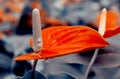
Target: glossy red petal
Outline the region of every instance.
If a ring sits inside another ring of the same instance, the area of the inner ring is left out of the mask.
[[[20,60],[18,61],[25,60],[32,60],[41,59],[50,58],[54,56],[56,55],[54,54],[58,54],[56,52],[52,51],[44,50],[40,50],[42,51],[37,53],[33,52],[19,56],[13,59],[16,60]],[[51,55],[50,56],[50,54],[51,54]]]
[[[75,44],[79,43],[90,44],[88,43],[95,44],[102,44],[102,43],[106,44],[106,43],[103,37],[96,31],[86,26],[75,26],[71,27],[64,27],[64,29],[62,28],[61,30],[58,26],[59,30],[50,31],[52,32],[48,34],[46,34],[46,31],[43,31],[42,33],[47,35],[44,36],[43,34],[43,40],[44,38],[43,42],[43,44],[45,39],[46,41],[49,46],[47,46],[47,48],[50,47],[50,48],[54,48],[58,46],[63,45]],[[46,46],[43,47],[46,48]],[[56,27],[55,28],[56,30]]]
[[[108,45],[108,44],[100,34],[94,30],[88,27],[84,26],[76,26],[72,27],[65,27],[65,29],[60,30],[53,33],[52,34],[49,38],[45,38],[51,41],[51,46],[46,49],[48,49],[52,51],[53,51],[53,50],[57,52],[57,53],[53,55],[54,54],[49,54],[49,51],[48,54],[49,55],[55,57],[65,55],[74,53],[79,52],[83,52],[89,50],[103,47]],[[47,54],[44,54],[44,56],[47,55]]]
[[[33,53],[35,54],[29,54],[21,56],[20,57],[19,59],[17,58],[16,60],[23,60],[21,59],[25,60],[36,59],[40,59],[56,57],[70,54],[75,53],[79,53],[93,49],[104,47],[109,45],[101,35],[96,31],[88,27],[84,26],[75,26],[71,27],[69,26],[61,27],[63,26],[59,26],[55,27],[47,28],[42,31],[43,43],[43,47],[40,53],[38,54],[40,55]]]
[[[42,40],[44,45],[43,46],[44,48],[49,47],[50,47],[51,40],[50,36],[51,38],[51,34],[52,35],[56,32],[58,32],[63,29],[67,28],[69,26],[54,26],[52,27],[46,28],[42,30]],[[29,43],[30,41],[30,45],[32,48],[32,43],[33,41],[31,37],[30,39]],[[52,44],[52,46],[53,46],[53,45]]]

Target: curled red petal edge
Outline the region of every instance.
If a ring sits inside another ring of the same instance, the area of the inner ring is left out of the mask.
[[[40,58],[40,57],[39,53],[31,52],[30,53],[19,56],[13,59],[14,60],[33,60],[34,59],[35,60]]]
[[[106,38],[111,37],[120,33],[120,26],[115,28],[109,29],[108,28],[105,32],[104,37]]]

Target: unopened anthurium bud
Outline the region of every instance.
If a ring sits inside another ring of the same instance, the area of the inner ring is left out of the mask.
[[[33,35],[33,48],[34,52],[39,52],[41,50],[42,46],[42,36],[41,32],[42,34],[41,29],[41,25],[40,14],[39,9],[35,9],[37,8],[33,9],[32,16],[32,21]]]

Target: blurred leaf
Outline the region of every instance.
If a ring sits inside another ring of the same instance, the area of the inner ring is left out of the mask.
[[[10,69],[11,65],[11,58],[8,56],[0,53],[0,68],[5,69]]]
[[[12,69],[14,74],[18,76],[22,76],[27,72],[32,69],[32,67],[30,63],[26,61],[16,61],[14,62],[13,60],[13,69]],[[19,72],[18,73],[18,71],[19,71]]]
[[[77,79],[75,78],[70,75],[64,73],[60,73],[60,74],[49,75],[47,79]]]
[[[3,76],[0,76],[1,79],[17,79],[16,75],[14,74],[9,73],[5,74],[5,72]]]
[[[33,74],[32,70],[31,70],[29,71],[22,77],[18,77],[18,79],[46,79],[44,75],[43,75],[39,72],[35,71],[34,77]]]
[[[94,79],[120,79],[120,71],[119,73],[120,69],[119,67],[114,67],[110,68],[94,68],[94,72],[97,74],[95,76],[97,77]],[[118,76],[118,74],[119,74],[119,75]]]
[[[50,75],[58,75],[62,77],[65,75],[61,74],[62,73],[69,75],[74,78],[79,79],[83,79],[83,73],[81,69],[83,68],[84,71],[84,67],[83,67],[80,65],[82,68],[75,69],[74,67],[71,67],[71,65],[63,63],[57,63],[53,62],[55,63],[45,63],[43,72],[42,73],[46,75],[47,79],[49,76]],[[66,79],[67,79],[67,78],[66,77]]]
[[[103,68],[113,67],[120,66],[120,35],[117,35],[113,37],[107,39],[110,44],[110,45],[111,46],[100,49],[99,54],[94,64],[94,66],[99,67],[105,67]],[[52,63],[56,62],[61,63],[72,63],[83,64],[88,65],[90,61],[93,54],[94,50],[93,51],[89,51],[85,53],[78,54],[74,54],[60,57],[59,58],[55,58],[47,60],[47,62],[51,62]]]

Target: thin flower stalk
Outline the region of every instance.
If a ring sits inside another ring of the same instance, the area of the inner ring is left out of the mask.
[[[33,9],[32,16],[32,21],[33,35],[33,47],[32,47],[35,53],[39,53],[42,47],[42,40],[41,27],[40,14],[39,10],[37,9]],[[38,60],[34,60],[33,69],[33,75],[37,64],[37,62]]]
[[[99,26],[98,32],[103,36],[105,32],[106,24],[106,18],[107,10],[104,8],[101,13],[101,16]],[[92,68],[93,65],[98,55],[99,49],[98,47],[95,51],[91,60],[85,73],[84,79],[87,79],[89,73],[91,68]]]
[[[40,13],[38,9],[34,9],[32,13],[32,22],[33,36],[33,48],[34,52],[39,52],[41,50],[42,46],[42,38],[41,27],[40,14]]]

